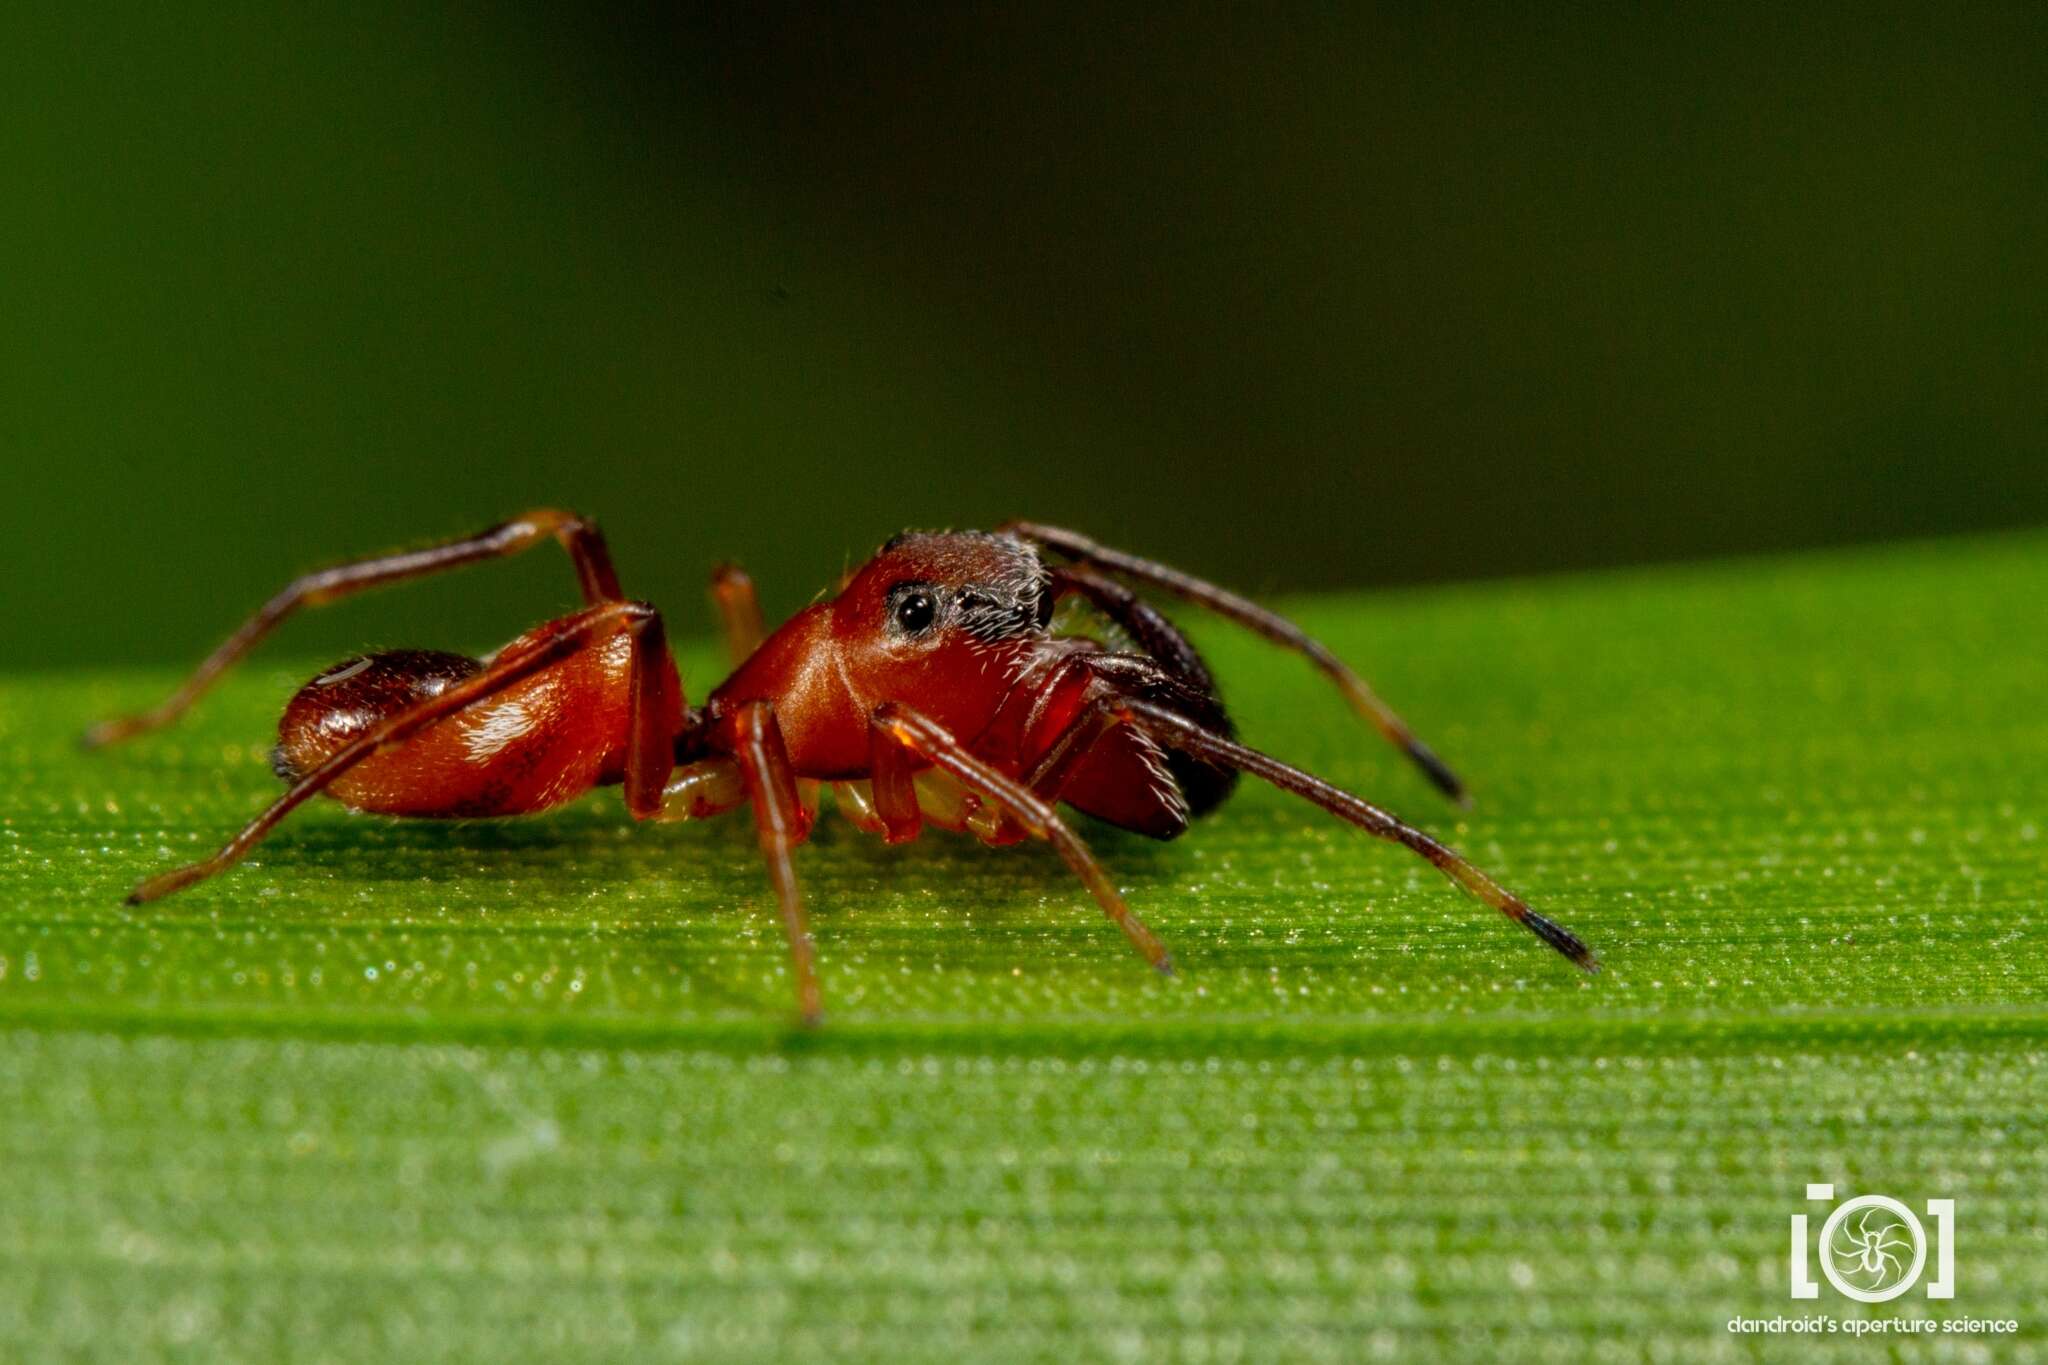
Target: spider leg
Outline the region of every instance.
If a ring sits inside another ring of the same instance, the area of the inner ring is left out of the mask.
[[[728,562],[715,566],[709,590],[725,633],[731,663],[735,668],[757,649],[765,637],[766,632],[754,584],[750,576],[736,564]]]
[[[747,803],[748,798],[739,765],[731,757],[718,756],[697,760],[674,769],[662,792],[661,810],[651,818],[668,823],[708,819]]]
[[[1277,645],[1304,656],[1334,683],[1356,711],[1396,747],[1445,795],[1462,806],[1470,801],[1461,780],[1367,685],[1327,648],[1289,620],[1233,592],[1160,563],[1111,549],[1071,530],[1015,520],[998,529],[1074,560],[1173,594],[1247,628]]]
[[[890,747],[944,770],[1034,836],[1048,841],[1087,887],[1108,918],[1118,926],[1141,955],[1159,971],[1171,974],[1171,960],[1163,944],[1129,908],[1092,853],[1046,800],[975,755],[944,726],[898,701],[878,706],[871,721],[877,751]],[[874,787],[878,811],[893,841],[916,830],[902,804],[906,796],[915,803],[908,789],[907,769],[899,756],[876,765]]]
[[[655,668],[646,664],[648,632],[660,643],[658,613],[643,603],[615,602],[589,607],[565,620],[563,628],[527,650],[502,653],[485,668],[412,707],[384,718],[304,775],[211,857],[148,878],[130,893],[125,903],[133,905],[154,901],[221,872],[241,859],[290,813],[374,753],[398,744],[443,718],[490,697],[624,627],[634,634],[636,648],[633,713],[636,728],[644,727],[658,710],[646,702]],[[643,734],[633,743],[627,766],[627,800],[636,815],[658,807],[669,770],[661,764],[659,745],[650,745]]]
[[[1158,742],[1213,763],[1244,771],[1311,802],[1376,837],[1403,845],[1422,857],[1469,894],[1514,920],[1589,973],[1600,969],[1592,950],[1568,930],[1540,914],[1452,849],[1389,812],[1291,765],[1210,731],[1172,709],[1132,697],[1111,694],[1092,701],[1047,752],[1028,779],[1043,798],[1078,761],[1088,745],[1116,724],[1135,724],[1147,730]]]
[[[810,821],[772,704],[762,700],[743,704],[730,718],[734,760],[738,763],[754,812],[759,843],[776,894],[790,947],[800,1020],[812,1028],[823,1021],[822,999],[816,973],[814,946],[794,866],[793,850],[809,833]]]
[[[1127,635],[1138,649],[1199,691],[1214,694],[1217,685],[1206,663],[1187,638],[1164,614],[1127,586],[1083,561],[1066,564],[1052,571],[1052,587],[1055,595],[1078,595]]]
[[[661,614],[645,604],[625,604],[638,609],[627,617],[627,631],[632,641],[629,686],[628,748],[622,786],[625,805],[634,820],[660,820],[667,803],[665,788],[675,768],[675,736],[672,721],[673,711],[664,707],[664,678],[670,655]],[[669,707],[676,706],[676,699],[669,698]]]
[[[170,696],[150,710],[96,724],[80,739],[85,748],[96,748],[168,725],[177,719],[229,669],[290,616],[303,607],[322,606],[367,589],[426,576],[481,561],[512,556],[552,538],[564,545],[576,570],[586,605],[620,601],[623,595],[603,537],[592,522],[568,511],[546,508],[530,511],[475,535],[426,548],[351,561],[303,575],[274,596],[208,656]]]

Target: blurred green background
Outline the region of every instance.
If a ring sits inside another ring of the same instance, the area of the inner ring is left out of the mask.
[[[569,503],[605,520],[631,587],[698,630],[705,567],[736,555],[783,612],[899,526],[1059,519],[1260,591],[1488,575],[2048,521],[2041,438],[2048,411],[2048,60],[2039,7],[1793,9],[1758,4],[1642,15],[1483,5],[1424,15],[1401,8],[901,14],[752,5],[730,14],[545,7],[9,7],[0,18],[0,447],[12,476],[0,536],[11,572],[0,642],[9,665],[193,659],[293,571],[340,556],[471,529],[533,502]],[[488,646],[573,597],[563,565],[540,559],[345,608],[295,628],[300,652],[403,643]]]

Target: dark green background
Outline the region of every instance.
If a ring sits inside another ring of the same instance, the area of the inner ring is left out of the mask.
[[[356,6],[77,13],[8,7],[0,28],[0,424],[9,591],[0,640],[8,664],[192,658],[294,570],[342,554],[468,529],[535,501],[571,503],[605,519],[630,584],[696,629],[704,567],[738,555],[785,611],[898,526],[1058,518],[1259,590],[1515,572],[2046,521],[2048,53],[2040,8],[1713,7],[1646,18],[1523,7],[938,16],[752,7],[725,17]],[[479,573],[303,624],[303,649],[398,643],[487,645],[572,597],[567,572],[550,561]]]

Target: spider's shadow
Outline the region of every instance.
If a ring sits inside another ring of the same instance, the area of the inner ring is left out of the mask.
[[[643,883],[650,878],[697,880],[692,903],[716,902],[743,913],[764,908],[770,891],[750,820],[744,817],[670,825],[636,824],[591,806],[560,812],[550,818],[483,821],[403,821],[348,815],[297,824],[272,835],[258,855],[265,875],[278,879],[321,878],[392,885],[429,883],[451,887],[499,878],[509,884],[562,885],[567,874],[583,894]],[[912,844],[891,847],[827,810],[796,859],[814,919],[857,918],[864,897],[962,898],[977,915],[1035,916],[1047,900],[1089,901],[1086,888],[1048,845],[1037,841],[994,850],[965,835],[934,829]],[[1171,874],[1173,852],[1160,842],[1084,819],[1077,822],[1083,838],[1118,883],[1137,892]],[[588,918],[588,905],[579,896],[574,913],[580,923]]]
[[[600,808],[561,811],[552,818],[462,822],[400,821],[348,815],[312,820],[281,830],[263,845],[256,875],[281,884],[318,882],[388,890],[425,883],[463,892],[440,903],[458,902],[457,921],[475,912],[481,928],[525,886],[549,886],[549,905],[530,907],[520,923],[529,931],[587,927],[594,903],[624,909],[627,898],[608,894],[657,879],[696,881],[687,906],[667,913],[659,896],[633,896],[631,917],[606,930],[619,952],[683,975],[694,997],[743,1014],[774,1006],[702,962],[704,937],[680,929],[708,903],[730,912],[735,935],[750,918],[772,914],[772,898],[750,819],[741,818],[675,825],[636,825]],[[797,860],[813,922],[841,943],[858,934],[864,899],[883,893],[896,903],[953,900],[972,917],[1012,935],[1041,925],[1048,901],[1093,908],[1086,889],[1049,846],[1035,841],[994,850],[967,836],[936,830],[910,845],[892,847],[826,812]],[[1136,891],[1167,874],[1171,855],[1159,842],[1085,821],[1083,837],[1119,883]],[[490,887],[495,879],[506,887],[503,900]]]

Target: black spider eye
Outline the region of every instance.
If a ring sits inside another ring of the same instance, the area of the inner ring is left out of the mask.
[[[918,589],[909,592],[899,598],[894,608],[893,618],[896,626],[901,632],[910,635],[921,634],[930,628],[936,620],[938,604],[935,596],[929,591]]]

